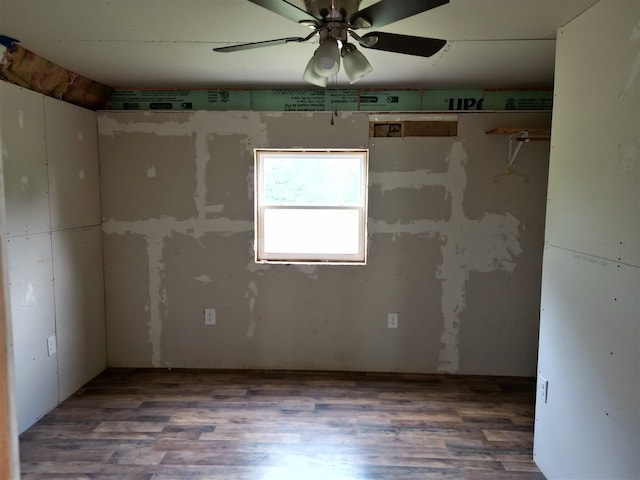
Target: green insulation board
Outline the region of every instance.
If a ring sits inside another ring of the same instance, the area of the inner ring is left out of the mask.
[[[131,89],[115,89],[106,107],[110,110],[162,110],[169,111],[198,110],[225,111],[351,111],[386,112],[497,110],[552,110],[553,90],[485,90],[481,89],[399,90],[310,89],[270,89],[258,90],[236,89],[165,89],[161,90]]]

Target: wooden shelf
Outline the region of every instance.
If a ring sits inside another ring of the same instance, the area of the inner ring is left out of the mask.
[[[501,128],[497,128],[484,132],[489,135],[517,135],[526,132],[527,135],[522,137],[515,137],[514,140],[522,142],[535,141],[541,141],[550,140],[550,129],[538,128],[524,128],[505,127]]]
[[[508,159],[505,171],[508,171],[513,164],[521,148],[523,143],[527,143],[533,141],[549,141],[551,137],[550,129],[542,128],[528,128],[505,127],[501,128],[497,128],[484,132],[489,135],[509,135],[509,142]],[[518,143],[517,147],[514,142]]]

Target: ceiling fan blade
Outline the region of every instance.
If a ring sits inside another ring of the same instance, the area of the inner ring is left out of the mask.
[[[291,20],[297,23],[311,24],[317,24],[319,20],[302,9],[285,0],[248,0],[251,2],[261,6],[273,12]]]
[[[373,27],[377,28],[449,3],[450,0],[404,0],[400,1],[394,0],[381,0],[368,7],[353,14],[350,19],[351,25],[355,28],[368,28]]]
[[[442,49],[447,42],[444,40],[431,38],[381,32],[371,32],[362,36],[363,42],[360,44],[371,49],[425,57],[430,57]],[[377,36],[377,41],[373,41]]]
[[[301,37],[287,37],[289,38],[284,38],[250,43],[214,48],[213,51],[223,53],[239,51],[265,47],[278,45],[282,45],[288,43],[305,41],[305,38]]]

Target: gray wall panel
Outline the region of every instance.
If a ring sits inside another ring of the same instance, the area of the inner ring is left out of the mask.
[[[46,97],[45,102],[47,142],[47,155],[49,178],[51,220],[52,230],[74,228],[90,225],[97,225],[101,223],[100,205],[96,114],[88,110]]]
[[[18,429],[22,432],[42,417],[58,403],[58,384],[57,353],[48,356],[47,338],[56,332],[54,308],[54,299],[50,233],[9,238],[5,240],[7,246],[9,283],[15,358]]]
[[[58,345],[60,401],[64,400],[89,380],[106,368],[106,343],[105,334],[102,244],[102,234],[100,226],[53,232],[52,243],[55,292],[56,325]]]
[[[0,81],[0,95],[3,101],[2,122],[3,165],[5,178],[5,199],[8,222],[7,235],[9,274],[13,328],[14,353],[17,382],[16,397],[20,432],[24,431],[98,372],[106,366],[101,239],[100,226],[88,231],[78,227],[101,224],[96,135],[96,114]],[[47,338],[55,334],[57,353],[47,355]],[[54,283],[52,267],[57,278]]]
[[[640,82],[638,78],[640,6],[636,0],[602,0],[559,31],[549,184],[549,196],[542,285],[539,362],[539,386],[537,398],[534,458],[548,479],[640,479],[640,310],[638,299],[640,288],[639,248],[640,230]],[[541,391],[545,378],[548,382],[548,400],[546,404]]]
[[[7,202],[6,217],[6,233],[11,236],[46,232],[50,230],[45,132],[43,113],[43,96],[36,95],[25,89],[0,81],[0,94],[3,98],[3,107],[1,112],[4,167],[5,197]]]
[[[329,114],[232,112],[101,112],[98,117],[104,223],[109,366],[325,369],[533,375],[535,371],[548,147],[544,142],[525,146],[517,166],[530,180],[524,185],[518,177],[506,177],[496,184],[492,176],[502,172],[507,161],[508,137],[485,135],[486,130],[517,125],[532,128],[549,126],[549,113],[477,114],[460,117],[458,138],[369,138],[369,115],[341,113],[331,126]],[[367,266],[287,265],[256,265],[253,260],[253,148],[363,147],[370,147],[369,257]],[[217,308],[217,326],[204,326],[204,307]],[[399,329],[387,329],[387,313],[400,312]],[[172,187],[159,188],[160,176],[174,179]],[[465,304],[468,292],[478,293],[471,308]],[[143,161],[136,158],[134,152],[155,152]],[[482,344],[471,341],[482,328]],[[187,219],[185,205],[196,208]]]
[[[637,67],[638,43],[632,39],[640,5],[632,0],[600,2],[587,13],[559,31],[558,62],[554,111],[552,152],[553,156],[552,174],[549,179],[548,211],[546,240],[548,244],[585,252],[639,266],[640,257],[638,221],[640,209],[638,178],[640,88],[633,72]],[[592,62],[594,58],[599,58],[597,65]]]
[[[546,405],[538,392],[536,416],[535,460],[549,479],[622,479],[635,478],[638,471],[639,427],[638,399],[640,388],[638,373],[640,362],[638,339],[640,275],[638,268],[592,256],[550,246],[545,248],[539,360],[538,371],[548,382],[548,399]]]

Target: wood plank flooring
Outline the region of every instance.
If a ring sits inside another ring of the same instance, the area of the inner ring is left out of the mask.
[[[532,461],[533,416],[535,383],[533,379],[465,376],[310,372],[178,370],[106,370],[20,437],[22,479],[240,480],[545,480]]]

